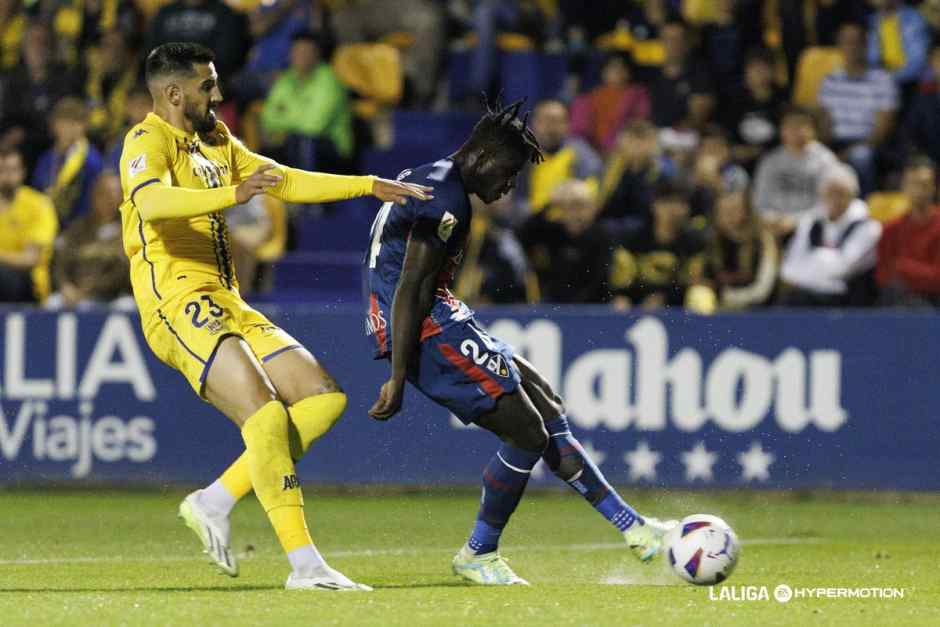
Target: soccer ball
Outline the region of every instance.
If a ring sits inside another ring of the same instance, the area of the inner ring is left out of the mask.
[[[711,585],[719,583],[727,579],[735,568],[740,552],[740,543],[735,533],[725,521],[715,516],[703,514],[696,514],[684,518],[675,528],[668,532],[664,540],[670,565],[675,573],[687,582],[697,585]]]

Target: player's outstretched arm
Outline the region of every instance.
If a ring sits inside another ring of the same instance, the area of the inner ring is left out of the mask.
[[[237,176],[242,176],[246,173],[253,172],[264,166],[273,166],[282,179],[269,190],[270,194],[286,202],[299,203],[310,203],[331,202],[372,195],[384,202],[395,202],[401,205],[410,198],[426,201],[434,197],[429,194],[433,188],[413,183],[383,179],[373,176],[347,176],[308,171],[284,166],[273,161],[250,150],[239,140],[230,134],[226,128],[224,132],[230,136],[233,150],[233,168]]]
[[[433,243],[433,235],[424,235],[416,228],[408,242],[402,271],[392,304],[392,321],[393,337],[391,378],[381,387],[380,396],[368,413],[377,420],[387,420],[399,411],[402,402],[407,368],[418,346],[421,326],[432,307],[437,286],[437,276],[446,256],[444,248]]]
[[[282,177],[272,170],[275,166],[271,163],[262,166],[238,185],[202,190],[170,186],[158,179],[149,181],[135,189],[131,197],[143,220],[155,220],[189,218],[212,213],[249,200],[254,196],[270,190],[281,181]]]
[[[272,189],[271,193],[284,201],[300,203],[314,203],[338,201],[363,196],[372,195],[384,202],[393,202],[403,205],[410,197],[424,201],[434,198],[430,193],[434,188],[409,182],[388,180],[372,176],[347,176],[308,171],[284,167],[284,180]]]

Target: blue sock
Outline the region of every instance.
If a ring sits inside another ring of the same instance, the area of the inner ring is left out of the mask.
[[[547,465],[558,477],[566,482],[586,499],[600,513],[620,531],[625,531],[638,521],[642,524],[643,520],[637,512],[627,504],[607,482],[603,475],[571,433],[566,417],[562,416],[545,424],[550,437],[550,442],[543,455]]]
[[[540,453],[523,450],[504,443],[497,453],[490,461],[483,471],[483,492],[481,504],[476,523],[467,545],[476,555],[496,551],[501,533],[519,502],[533,468],[541,456]]]

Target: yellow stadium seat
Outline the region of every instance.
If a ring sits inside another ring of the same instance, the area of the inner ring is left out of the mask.
[[[817,103],[817,97],[818,91],[825,76],[837,68],[843,66],[843,55],[837,48],[823,47],[810,47],[803,51],[797,64],[795,88],[793,94],[793,102],[798,105],[808,107],[815,107]]]
[[[869,207],[870,216],[882,223],[887,223],[895,220],[905,215],[909,209],[909,202],[906,196],[900,192],[874,192],[867,197],[866,201]]]
[[[416,39],[412,33],[403,31],[394,31],[396,32],[391,32],[381,37],[380,42],[401,50],[405,50],[414,46]]]
[[[400,52],[396,47],[386,44],[357,43],[340,46],[335,52],[332,65],[340,81],[360,96],[368,100],[374,100],[381,105],[393,106],[398,104],[402,96],[402,69]]]
[[[497,35],[497,46],[501,51],[508,52],[514,52],[529,51],[535,49],[535,42],[527,36],[519,33],[505,32]],[[465,50],[475,48],[478,44],[478,38],[475,32],[470,32],[463,36],[456,42],[459,49]]]

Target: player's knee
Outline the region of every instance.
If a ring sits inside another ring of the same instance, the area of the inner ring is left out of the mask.
[[[578,455],[564,455],[560,457],[557,467],[553,468],[553,472],[557,477],[566,482],[569,482],[578,478],[583,470],[582,458]]]
[[[345,393],[341,386],[333,378],[328,376],[322,383],[322,390],[319,394],[329,394],[334,393],[341,394],[345,397]]]
[[[549,436],[541,420],[531,420],[514,438],[516,446],[525,450],[536,452],[541,452],[545,450],[549,442]]]

